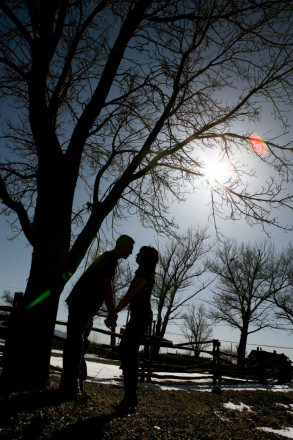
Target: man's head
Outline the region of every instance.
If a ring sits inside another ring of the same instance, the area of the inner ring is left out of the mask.
[[[134,241],[130,236],[126,235],[122,235],[117,239],[115,249],[117,256],[118,260],[120,258],[124,258],[124,259],[128,258],[129,255],[132,254],[133,246],[135,242]]]

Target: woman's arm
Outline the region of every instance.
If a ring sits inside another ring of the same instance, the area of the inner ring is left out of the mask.
[[[117,313],[124,309],[130,302],[131,300],[137,293],[146,283],[147,279],[143,277],[137,277],[131,285],[124,297],[121,299],[119,303],[116,307],[116,311]]]

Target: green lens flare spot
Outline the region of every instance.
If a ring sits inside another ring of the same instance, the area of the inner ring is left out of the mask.
[[[66,281],[67,281],[71,278],[73,274],[70,272],[66,273],[64,273],[62,274],[62,278]]]
[[[38,297],[34,300],[28,305],[26,306],[26,310],[28,310],[34,307],[41,302],[50,296],[52,292],[50,291],[52,290],[47,290],[44,292]]]

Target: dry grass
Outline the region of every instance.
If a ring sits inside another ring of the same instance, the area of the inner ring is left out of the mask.
[[[261,391],[223,391],[220,396],[207,392],[166,391],[143,389],[139,389],[139,407],[134,415],[120,417],[113,411],[113,405],[119,402],[123,394],[123,388],[111,386],[86,383],[87,389],[92,398],[87,401],[61,401],[58,397],[58,379],[52,379],[51,388],[43,393],[14,395],[1,408],[1,423],[0,438],[4,440],[40,440],[44,439],[57,440],[65,440],[75,438],[86,440],[113,439],[129,440],[134,439],[144,440],[155,439],[234,440],[273,439],[284,438],[275,434],[263,432],[255,428],[262,427],[281,428],[293,426],[293,413],[288,405],[293,405],[293,391],[289,393]],[[249,406],[252,411],[242,411],[227,409],[222,405],[227,402],[238,404],[243,403]]]

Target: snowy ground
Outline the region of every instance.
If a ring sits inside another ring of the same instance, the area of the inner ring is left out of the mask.
[[[101,384],[123,386],[123,382],[119,366],[101,363],[102,359],[94,355],[87,356],[88,381]],[[176,383],[167,385],[162,383],[164,377],[164,373],[161,373],[162,379],[156,379],[151,383],[139,383],[138,387],[147,387],[151,389],[162,390],[173,390],[200,391],[211,392],[213,388],[211,379],[209,383],[203,385],[199,384],[194,381],[190,380],[190,385],[180,384],[180,381],[176,381]],[[293,390],[293,385],[267,385],[248,384],[244,383],[237,385],[224,385],[220,388],[223,390],[234,390],[238,391],[245,390],[259,390],[271,392],[281,391],[285,392]],[[265,432],[271,432],[279,435],[285,438],[293,438],[293,427],[282,429],[275,429],[264,427],[262,427],[257,429],[259,429]],[[236,405],[230,402],[224,404],[224,407],[240,411],[249,411],[253,412],[253,409],[246,405],[242,404]],[[52,351],[51,366],[62,367],[62,357],[57,357],[53,355],[58,352]],[[283,405],[286,411],[293,411],[293,405]],[[202,374],[198,374],[198,378],[204,377]],[[189,374],[186,374],[186,379],[188,379]],[[192,373],[192,377],[197,376]]]

